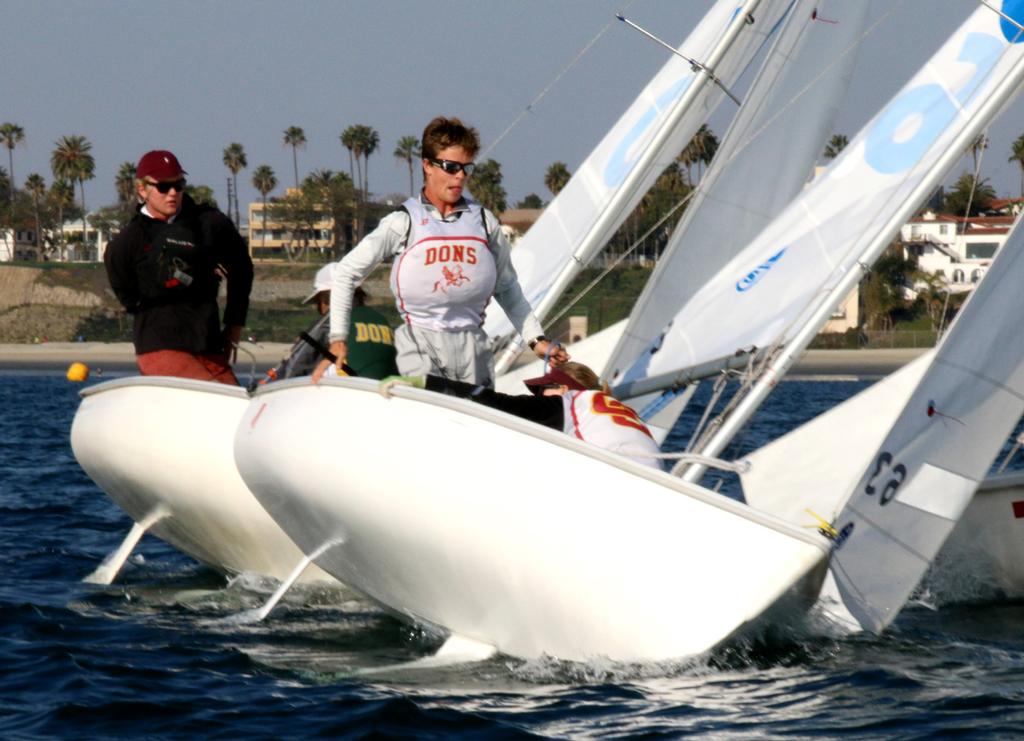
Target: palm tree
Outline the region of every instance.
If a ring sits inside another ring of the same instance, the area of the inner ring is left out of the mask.
[[[232,142],[223,150],[223,162],[232,174],[233,184],[234,206],[234,221],[237,226],[240,222],[240,218],[238,202],[238,197],[237,176],[238,172],[247,167],[247,161],[243,146],[240,143]],[[228,208],[230,213],[231,204],[229,200]]]
[[[297,148],[304,147],[307,141],[303,128],[296,126],[290,126],[283,132],[284,136],[283,141],[286,146],[291,146],[293,150],[293,166],[295,182],[295,187],[299,189],[299,183],[297,167]]]
[[[358,125],[352,125],[343,130],[340,136],[340,140],[342,144],[348,151],[349,155],[350,173],[350,177],[354,183],[361,182],[361,177],[357,180],[354,168],[354,162],[358,163],[359,159],[361,155],[359,129]]]
[[[718,147],[719,141],[713,132],[706,124],[702,124],[694,136],[676,159],[686,166],[688,183],[692,185],[692,167],[695,163],[698,167],[698,181],[702,174],[702,167],[710,163]]]
[[[37,173],[32,173],[26,179],[25,187],[27,192],[31,195],[33,203],[35,226],[35,245],[39,249],[41,238],[41,227],[39,205],[40,199],[46,194],[46,186],[44,178]]]
[[[344,147],[349,151],[350,165],[350,174],[355,184],[368,194],[368,158],[371,154],[375,153],[379,146],[379,133],[368,125],[357,124],[348,127],[341,133],[340,140]],[[352,168],[353,160],[355,165],[355,172]]]
[[[831,160],[837,157],[849,143],[848,136],[841,134],[834,134],[828,142],[824,150],[823,155],[826,160]]]
[[[23,141],[25,137],[23,128],[15,124],[8,122],[4,122],[0,127],[0,143],[4,144],[8,150],[9,158],[9,173],[11,185],[10,192],[10,198],[12,205],[14,200],[14,186],[15,178],[13,166],[13,151],[16,146]]]
[[[1021,169],[1021,198],[1024,199],[1024,135],[1020,135],[1012,144],[1012,154],[1008,161],[1012,162],[1016,161]]]
[[[983,150],[988,148],[989,142],[987,134],[983,132],[974,139],[968,149],[972,157],[974,167],[973,171],[976,176],[979,172],[979,162]]]
[[[83,232],[82,237],[83,245],[88,244],[86,217],[87,211],[84,190],[84,181],[94,179],[95,161],[90,153],[92,145],[85,137],[76,135],[63,137],[55,143],[56,148],[51,155],[51,166],[55,179],[79,183],[81,194]]]
[[[368,197],[368,157],[377,150],[379,143],[379,134],[371,127],[367,125],[357,124],[346,128],[340,136],[341,143],[349,151],[350,167],[350,174],[357,187],[358,197],[358,214],[356,218],[356,238],[361,240],[363,233],[363,226],[365,222],[363,211],[365,203]],[[353,161],[355,165],[355,172],[352,171]]]
[[[556,161],[547,168],[544,179],[545,186],[553,193],[556,197],[572,177],[565,163],[560,161]]]
[[[414,176],[413,161],[420,158],[421,154],[419,139],[414,136],[404,136],[398,140],[393,156],[397,159],[403,160],[407,163],[409,174],[409,192],[411,198],[414,194]]]
[[[995,191],[985,178],[979,180],[972,174],[964,172],[955,183],[953,189],[946,193],[944,203],[944,210],[948,213],[966,216],[975,215],[989,207],[991,200],[995,198]]]
[[[266,243],[267,195],[277,186],[278,182],[274,173],[271,167],[267,165],[260,165],[254,171],[252,178],[252,184],[262,196],[262,242],[261,246],[265,249]]]
[[[115,179],[115,188],[118,195],[118,200],[126,216],[130,216],[131,210],[136,200],[135,178],[136,170],[136,166],[132,162],[126,161],[119,166]]]
[[[376,152],[379,147],[379,133],[370,126],[362,125],[360,127],[361,149],[364,163],[362,188],[368,200],[369,195],[368,174],[368,159],[370,155]]]
[[[506,192],[502,184],[502,176],[500,164],[492,158],[478,164],[468,185],[475,199],[482,205],[497,215],[507,209]]]
[[[65,252],[66,242],[63,226],[64,222],[63,214],[65,208],[73,204],[74,198],[74,189],[73,184],[64,179],[56,178],[50,188],[48,197],[57,211],[57,216],[59,231],[59,247],[61,260],[65,260],[66,256]]]

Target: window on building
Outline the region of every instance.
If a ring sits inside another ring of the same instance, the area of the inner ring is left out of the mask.
[[[979,282],[982,276],[982,272],[980,269],[976,269],[971,272],[971,283],[975,284]]]
[[[939,227],[939,231],[940,235],[944,235],[948,234],[948,225],[946,224],[941,224]]]
[[[987,259],[993,257],[999,245],[994,242],[991,243],[987,242],[983,243],[979,242],[977,243],[968,243],[965,245],[966,249],[966,255],[967,259]]]
[[[953,270],[952,278],[954,283],[964,283],[964,271],[960,269]]]
[[[921,229],[920,225],[911,225],[911,239],[915,239],[921,237]]]

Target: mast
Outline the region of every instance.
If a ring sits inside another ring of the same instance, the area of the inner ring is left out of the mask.
[[[783,347],[744,397],[699,452],[708,456],[717,456],[750,419],[778,381],[807,347],[827,320],[833,310],[860,279],[862,272],[851,268],[840,279],[816,304],[810,304],[800,328]],[[1024,77],[1024,57],[1020,57],[973,114],[971,122],[962,128],[931,167],[863,251],[857,261],[864,271],[879,256],[893,235],[931,191],[939,178],[959,159],[966,148],[1017,89]],[[688,468],[682,476],[684,481],[697,482],[703,475],[707,467],[698,465]]]
[[[604,245],[639,186],[684,114],[698,99],[708,85],[715,87],[720,84],[713,71],[726,56],[762,0],[746,0],[733,16],[724,35],[708,55],[694,71],[697,76],[674,104],[668,116],[615,191],[610,200],[587,231],[541,299],[533,308],[534,313],[541,322],[549,315],[564,292],[583,268]],[[495,374],[499,375],[508,369],[522,350],[522,340],[513,340],[496,363]]]
[[[705,358],[700,362],[657,371],[644,365],[644,357],[657,353],[667,325],[704,285],[749,244],[804,188],[841,105],[868,19],[866,3],[838,7],[829,14],[838,18],[834,25],[815,22],[812,11],[822,4],[819,0],[797,0],[777,37],[714,157],[671,236],[632,311],[627,324],[601,374],[612,385],[617,398],[629,398],[687,384],[750,364],[753,348]]]

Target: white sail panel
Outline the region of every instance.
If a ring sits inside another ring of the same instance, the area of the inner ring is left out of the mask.
[[[570,263],[577,271],[607,242],[666,166],[670,164],[724,96],[720,88],[680,57],[673,55],[578,169],[511,254],[523,291],[542,321],[548,310],[541,302]],[[719,0],[680,46],[678,51],[713,68],[714,74],[727,87],[733,84],[790,4],[790,0]],[[491,337],[501,337],[513,330],[500,308],[491,303],[484,329]],[[747,23],[748,13],[755,21]],[[553,295],[547,306],[559,297]]]
[[[729,259],[737,254],[800,192],[824,146],[846,90],[863,33],[868,3],[836,0],[802,0],[796,3],[729,129],[684,216],[670,238],[654,272],[632,314],[624,336],[603,375],[614,380],[618,369],[626,366],[660,338],[662,330],[673,316]]]
[[[958,520],[1010,432],[1024,412],[1024,345],[1020,340],[1020,318],[1024,314],[1024,232],[1018,224],[935,353],[935,359],[906,404],[900,416],[865,467],[834,524],[840,533],[831,565],[845,606],[866,630],[883,630],[896,616]]]
[[[839,303],[834,290],[852,283],[857,265],[872,262],[903,221],[963,150],[962,140],[977,133],[1016,89],[1024,75],[1024,46],[993,9],[979,7],[896,97],[869,122],[826,172],[816,181],[677,313],[660,337],[615,383],[617,394],[643,393],[660,383],[670,385],[672,377],[682,369],[716,362],[744,348],[773,346],[797,334],[813,336],[825,302]],[[1024,7],[1019,3],[1004,5],[1004,10],[1024,17]]]
[[[751,466],[740,475],[745,501],[753,507],[802,526],[814,526],[818,517],[831,523],[845,505],[851,482],[859,476],[898,417],[907,400],[931,364],[933,352],[929,351],[907,365],[842,403],[762,447],[744,456]]]

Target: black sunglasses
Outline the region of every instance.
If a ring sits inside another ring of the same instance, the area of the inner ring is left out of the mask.
[[[462,163],[455,161],[431,158],[427,160],[433,165],[445,171],[447,173],[453,175],[463,171],[467,176],[471,176],[476,167],[476,163]]]
[[[155,182],[147,181],[146,185],[156,188],[161,194],[168,194],[172,188],[173,189],[180,193],[184,191],[186,184],[186,180],[184,178],[173,181],[169,181]]]

